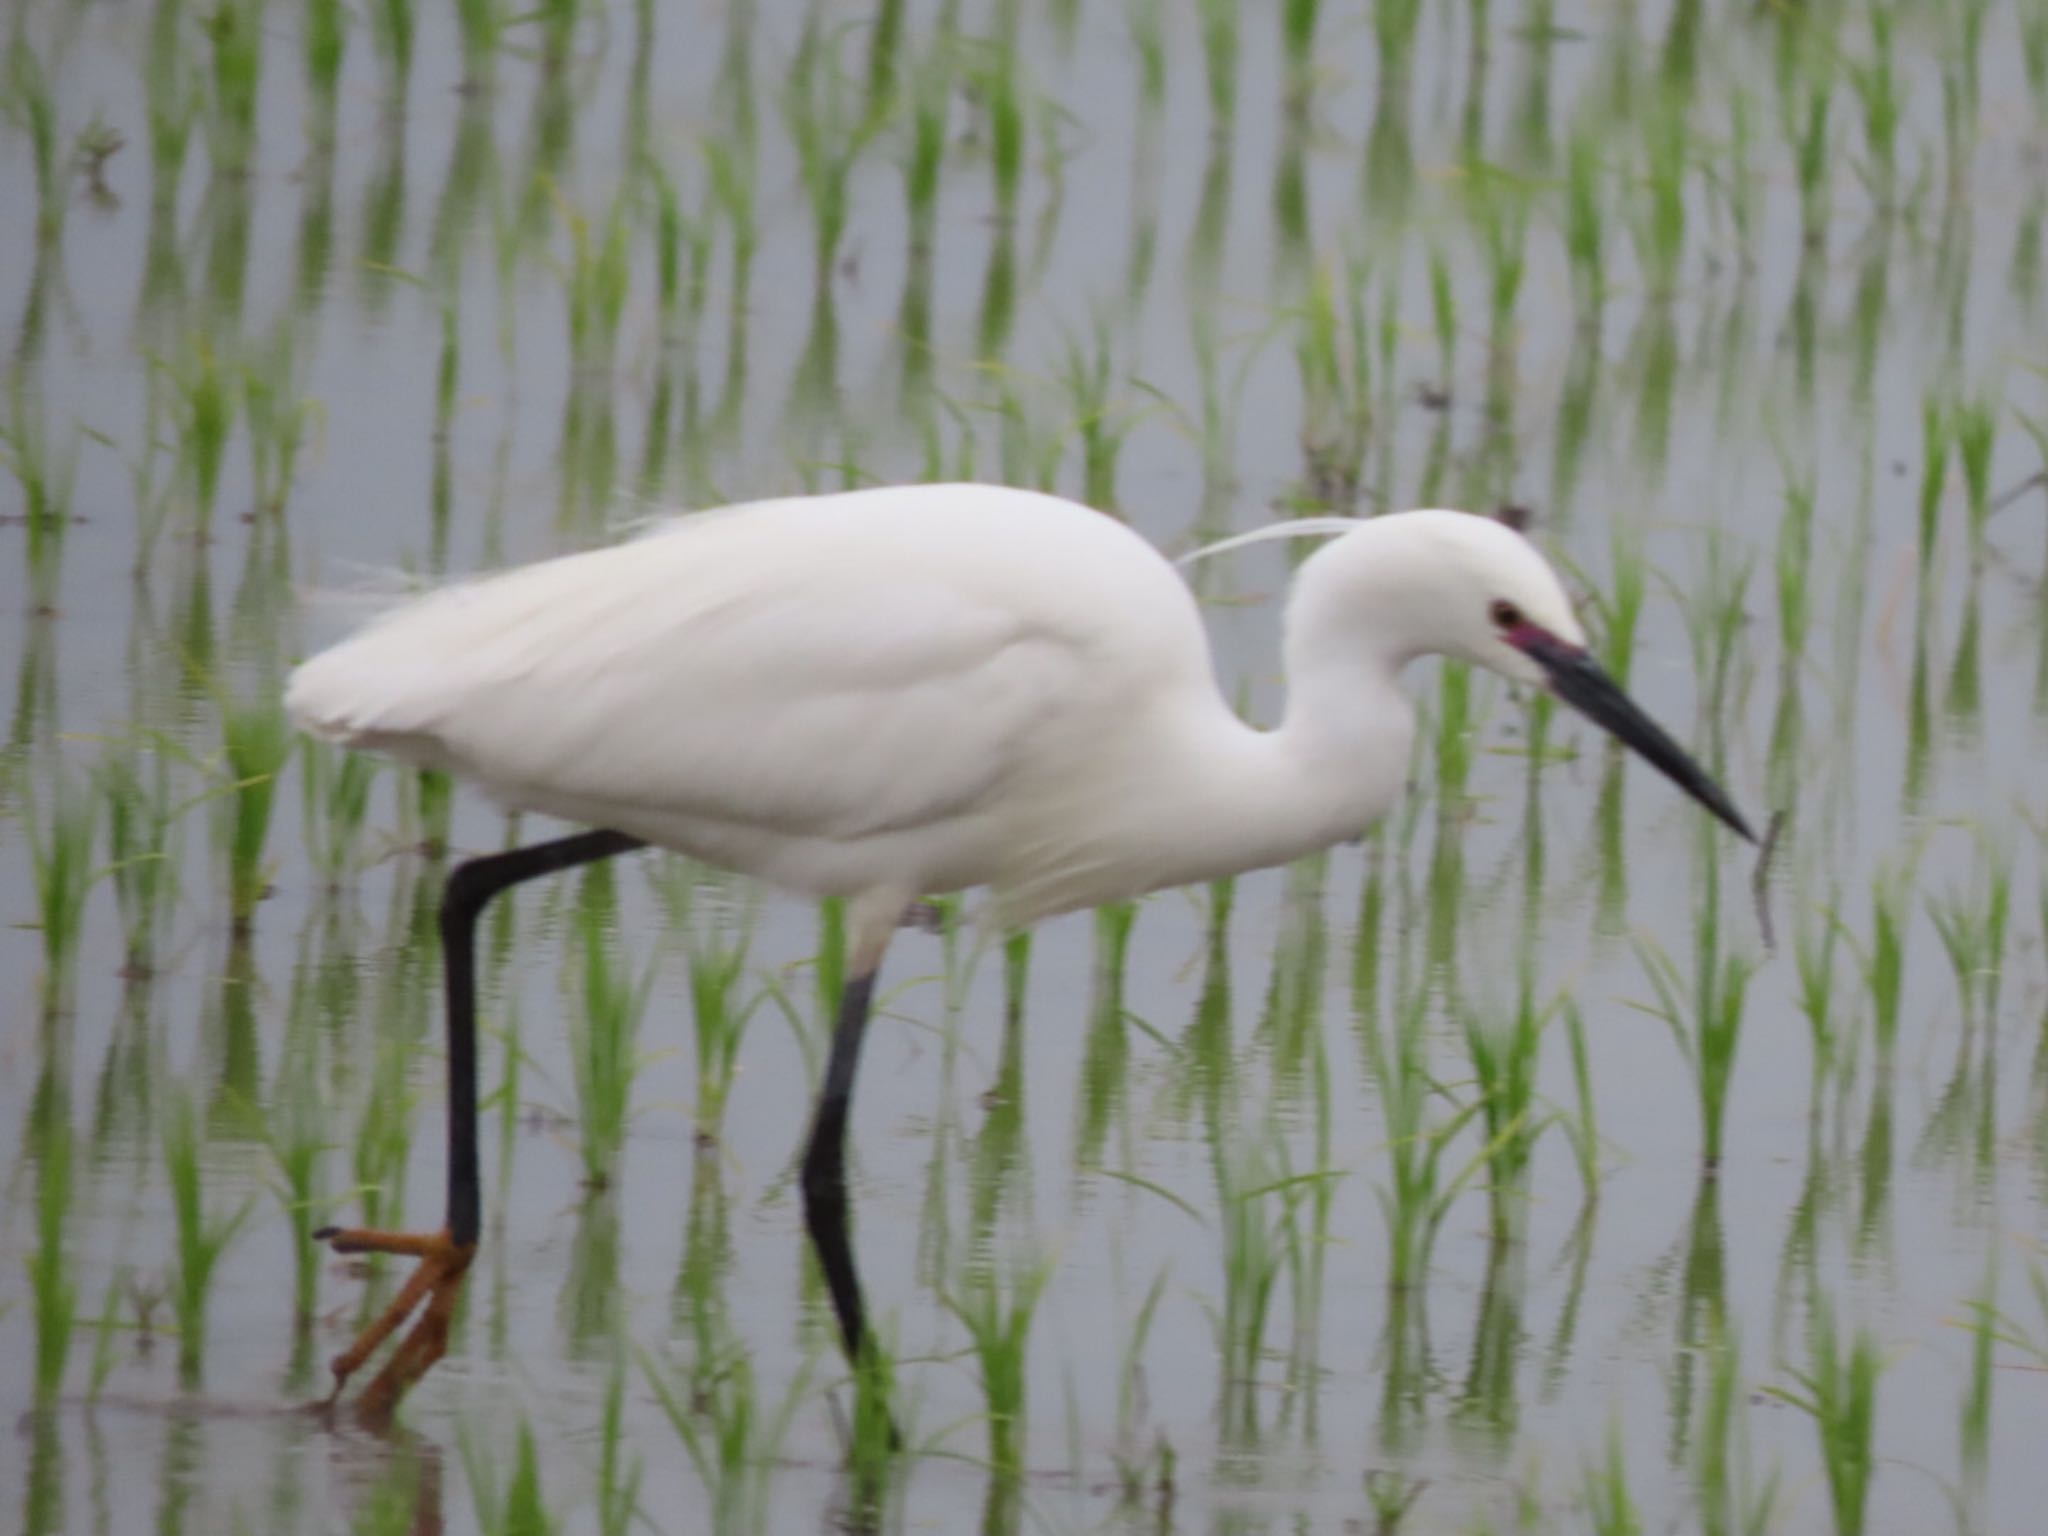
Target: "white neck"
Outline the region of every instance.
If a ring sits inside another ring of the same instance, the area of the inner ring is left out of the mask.
[[[1356,613],[1333,606],[1335,592],[1305,567],[1288,605],[1284,653],[1288,694],[1281,724],[1269,732],[1242,723],[1219,694],[1211,694],[1173,723],[1160,747],[1174,760],[1153,782],[1167,787],[1135,816],[1130,831],[1149,845],[1152,887],[1189,883],[1288,862],[1360,833],[1392,807],[1407,777],[1415,728],[1414,704],[1400,685],[1400,672],[1414,651],[1387,636],[1361,635]]]

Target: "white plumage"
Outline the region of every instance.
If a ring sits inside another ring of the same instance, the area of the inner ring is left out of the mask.
[[[856,897],[872,947],[917,895],[988,885],[1009,922],[1286,860],[1356,833],[1391,805],[1408,762],[1414,716],[1396,674],[1416,654],[1448,652],[1532,683],[1546,674],[1497,622],[1499,605],[1572,651],[1584,641],[1556,576],[1519,533],[1454,511],[1400,514],[1360,523],[1306,560],[1289,603],[1286,646],[1290,696],[1284,723],[1267,733],[1239,722],[1217,687],[1196,602],[1178,573],[1155,549],[1113,519],[1061,498],[992,486],[935,484],[769,501],[670,519],[635,540],[446,587],[402,605],[297,669],[286,697],[293,718],[318,735],[473,779],[507,805],[606,827],[801,891]]]
[[[1748,831],[1717,787],[1598,670],[1553,571],[1517,532],[1455,511],[1405,513],[1357,524],[1320,520],[1250,536],[1335,535],[1302,564],[1286,609],[1286,715],[1272,732],[1242,724],[1218,690],[1196,602],[1174,568],[1139,538],[1101,513],[1046,495],[969,485],[914,487],[775,501],[674,519],[635,541],[445,588],[402,606],[296,670],[286,704],[308,730],[476,780],[507,804],[589,824],[594,829],[468,861],[450,872],[440,911],[449,1013],[449,1221],[440,1235],[327,1229],[337,1251],[417,1254],[414,1279],[334,1364],[338,1387],[425,1296],[423,1316],[365,1396],[382,1412],[446,1349],[448,1319],[481,1232],[473,937],[479,912],[498,890],[651,842],[806,892],[850,896],[848,965],[801,1168],[805,1220],[851,1360],[872,1347],[849,1234],[843,1149],[853,1085],[883,952],[908,903],[921,894],[988,885],[1008,922],[1291,859],[1358,831],[1392,804],[1408,762],[1415,717],[1397,677],[1414,656],[1442,652],[1554,690],[1637,748],[1737,831]]]

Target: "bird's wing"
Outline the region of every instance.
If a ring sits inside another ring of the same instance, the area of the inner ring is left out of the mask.
[[[294,678],[287,703],[300,722],[331,737],[478,778],[512,803],[583,802],[840,841],[943,820],[991,796],[1082,675],[1085,659],[1075,637],[1015,608],[929,574],[849,574],[796,555],[779,570],[677,570],[652,540],[531,567],[429,595],[306,664]]]

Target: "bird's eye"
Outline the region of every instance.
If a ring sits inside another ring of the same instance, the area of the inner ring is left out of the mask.
[[[1523,615],[1517,606],[1506,600],[1496,600],[1490,605],[1489,614],[1492,621],[1499,629],[1506,630],[1514,628],[1523,622]]]

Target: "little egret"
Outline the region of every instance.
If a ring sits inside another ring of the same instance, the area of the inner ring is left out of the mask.
[[[868,1337],[848,1229],[842,1146],[860,1048],[883,951],[910,905],[925,895],[987,886],[1002,925],[1283,863],[1359,833],[1389,809],[1403,784],[1416,720],[1399,675],[1415,657],[1440,653],[1555,692],[1636,750],[1744,838],[1750,829],[1717,785],[1600,671],[1555,572],[1519,532],[1486,517],[1436,510],[1278,526],[1247,537],[1336,534],[1301,564],[1285,610],[1285,715],[1271,731],[1241,722],[1219,689],[1196,599],[1172,565],[1138,535],[1096,510],[1048,495],[984,485],[922,485],[767,501],[675,518],[630,541],[448,586],[406,602],[295,670],[285,702],[297,723],[318,736],[473,780],[506,805],[595,829],[461,863],[450,874],[441,911],[447,1001],[449,1133],[447,1226],[433,1234],[324,1229],[335,1250],[405,1253],[422,1261],[397,1299],[333,1364],[336,1390],[425,1301],[425,1311],[362,1399],[365,1413],[383,1413],[445,1350],[449,1315],[479,1237],[473,931],[484,903],[517,882],[651,844],[802,892],[848,898],[849,972],[802,1162],[805,1217],[849,1356],[858,1364]]]

